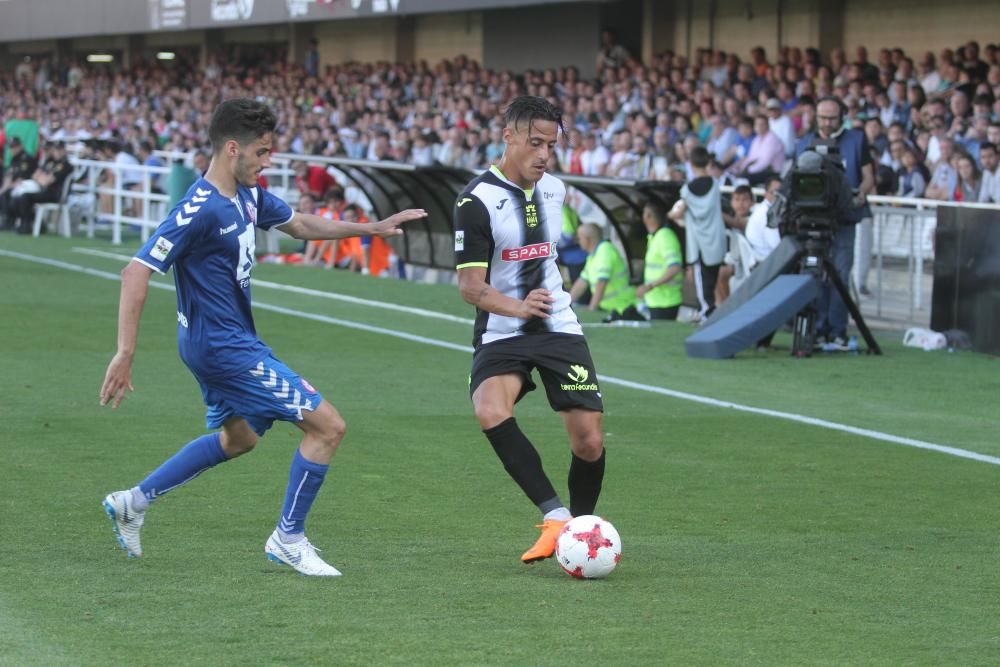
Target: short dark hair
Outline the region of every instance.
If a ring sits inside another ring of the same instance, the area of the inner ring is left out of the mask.
[[[733,196],[739,194],[743,194],[751,198],[751,202],[753,199],[753,193],[751,187],[748,185],[740,185],[735,188],[733,192]]]
[[[695,147],[691,150],[690,159],[692,166],[699,168],[706,168],[710,162],[710,155],[705,147],[700,145]]]
[[[997,145],[990,142],[985,142],[980,145],[979,149],[980,153],[984,150],[991,150],[995,152],[999,152]]]
[[[651,214],[659,226],[663,226],[666,222],[667,210],[663,203],[655,199],[647,199],[644,204],[644,208],[649,210]]]
[[[524,95],[513,99],[505,110],[503,116],[504,125],[516,130],[519,124],[526,121],[530,129],[530,123],[536,120],[551,121],[556,123],[559,129],[565,133],[563,123],[562,110],[542,97]]]
[[[234,140],[241,145],[250,144],[266,134],[274,132],[277,122],[275,114],[266,104],[250,98],[234,98],[223,102],[216,108],[210,121],[209,138],[214,152],[218,152],[227,141]]]

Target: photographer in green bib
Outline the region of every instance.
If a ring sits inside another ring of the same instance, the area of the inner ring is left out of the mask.
[[[573,283],[570,294],[575,303],[590,287],[591,297],[587,308],[592,311],[600,309],[609,313],[604,321],[609,322],[617,320],[643,320],[636,307],[636,291],[629,281],[629,273],[624,260],[615,246],[603,238],[603,231],[600,226],[592,223],[586,223],[579,226],[577,233],[580,247],[587,252],[587,259],[579,278]]]
[[[636,297],[643,301],[648,310],[650,320],[676,320],[682,300],[683,270],[683,258],[678,237],[667,223],[666,211],[662,204],[655,201],[649,201],[644,206],[642,219],[648,233],[644,267],[643,282],[636,290]]]

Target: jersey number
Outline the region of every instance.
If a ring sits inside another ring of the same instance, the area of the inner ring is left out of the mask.
[[[238,236],[239,246],[239,253],[237,261],[236,280],[241,283],[249,279],[254,262],[255,242],[255,225],[248,225],[244,231]]]

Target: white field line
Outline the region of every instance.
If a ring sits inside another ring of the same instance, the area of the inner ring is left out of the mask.
[[[438,319],[464,324],[470,326],[474,325],[474,320],[435,311],[360,298],[352,296],[291,285],[271,282],[252,278],[252,285],[272,289],[334,300],[381,309],[406,313],[423,317]],[[102,257],[107,257],[126,262],[131,259],[131,255],[125,255],[117,253],[89,248],[75,247],[74,252]]]
[[[922,449],[1000,466],[1000,458],[971,451],[852,426],[792,413],[744,405],[604,375],[600,375],[600,381],[636,390],[738,411],[785,420],[865,437],[885,442]],[[255,301],[254,308],[301,318],[384,335],[442,348],[471,353],[471,347],[411,334],[404,332],[287,308]],[[0,255],[116,281],[121,278],[118,274],[42,257],[0,249]],[[174,286],[152,280],[150,285],[156,288],[174,291]],[[126,256],[108,252],[117,259],[128,260]]]

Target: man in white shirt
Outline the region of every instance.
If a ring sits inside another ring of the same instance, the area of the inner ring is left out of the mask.
[[[609,154],[606,148],[598,142],[597,136],[591,132],[587,132],[583,134],[583,152],[581,156],[581,164],[584,176],[604,176],[607,164],[610,158]]]
[[[785,155],[789,156],[793,155],[795,151],[796,137],[794,127],[791,120],[788,115],[784,114],[781,101],[776,98],[770,98],[766,104],[766,109],[770,131],[774,133],[781,141],[785,149]]]

